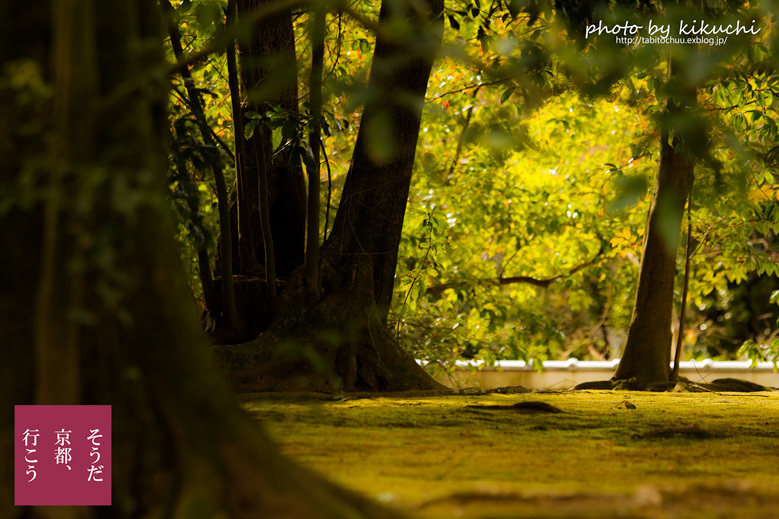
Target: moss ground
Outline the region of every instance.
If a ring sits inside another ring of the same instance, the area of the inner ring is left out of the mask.
[[[779,518],[779,393],[653,393],[581,391],[577,392],[466,396],[346,398],[264,399],[261,395],[245,396],[245,408],[263,422],[285,453],[337,482],[420,517],[511,518],[565,517],[570,518]],[[561,414],[511,407],[518,402],[542,401],[561,409]]]

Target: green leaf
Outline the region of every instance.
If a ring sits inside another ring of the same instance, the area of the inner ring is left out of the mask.
[[[753,110],[746,113],[750,114],[750,119],[752,123],[756,122],[761,118],[763,114],[759,111],[755,110]]]
[[[278,149],[282,142],[282,129],[279,127],[277,127],[273,129],[272,136],[272,147],[274,150]]]
[[[255,129],[260,121],[257,119],[251,119],[244,127],[244,136],[246,140],[250,139],[253,135]]]
[[[308,170],[312,171],[316,169],[316,164],[314,160],[313,151],[307,141],[302,141],[302,146],[298,146],[298,151],[307,169]]]
[[[509,99],[514,92],[515,91],[515,87],[511,87],[507,88],[502,94],[500,100],[501,103],[503,103]]]
[[[302,167],[302,160],[299,146],[294,146],[291,151],[289,161],[289,165],[294,168],[295,167]]]

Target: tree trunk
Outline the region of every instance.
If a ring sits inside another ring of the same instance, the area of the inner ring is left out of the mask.
[[[677,250],[684,207],[692,184],[694,163],[688,152],[680,149],[681,139],[675,136],[670,143],[668,133],[664,131],[661,137],[661,155],[658,176],[651,204],[646,231],[635,303],[624,352],[615,376],[617,380],[635,379],[639,388],[655,382],[665,382],[669,381],[672,334],[672,319]]]
[[[341,278],[342,286],[349,284],[349,279],[357,264],[368,262],[372,271],[374,301],[379,319],[385,321],[391,305],[398,251],[410,185],[425,93],[437,46],[440,41],[442,28],[440,18],[443,8],[443,0],[427,0],[421,4],[429,11],[427,19],[420,19],[420,14],[410,15],[406,22],[413,26],[409,31],[416,38],[412,41],[403,41],[383,33],[377,37],[368,88],[378,100],[365,106],[352,160],[331,234],[323,247],[323,255]],[[393,17],[389,3],[383,1],[379,17],[379,25],[386,25]]]
[[[223,316],[223,332],[228,341],[241,340],[246,334],[245,321],[239,313],[236,301],[233,279],[233,224],[230,217],[228,192],[222,162],[216,152],[209,158],[217,194],[220,236],[220,256],[225,259],[220,266],[221,281],[220,285],[221,297],[221,309]],[[205,116],[200,92],[196,89],[195,84],[188,67],[181,67],[181,75],[184,82],[191,110],[201,134],[205,146],[213,151],[217,149]],[[160,6],[167,29],[174,54],[178,62],[182,62],[183,54],[179,31],[173,19],[174,9],[169,0],[160,0]],[[217,311],[215,307],[210,307],[209,311]],[[203,267],[201,260],[201,279]]]
[[[216,297],[211,267],[211,260],[209,255],[205,237],[205,232],[200,205],[200,196],[196,185],[186,167],[186,163],[180,149],[171,143],[171,150],[174,156],[174,164],[175,178],[181,183],[186,199],[190,222],[197,235],[194,240],[194,246],[197,254],[198,266],[198,275],[200,279],[204,303],[209,312],[215,312],[221,305],[220,299]],[[169,134],[169,138],[173,141],[174,135]]]
[[[242,342],[256,337],[267,325],[275,310],[274,300],[278,289],[277,278],[285,282],[293,270],[303,264],[304,250],[306,196],[302,168],[289,166],[289,150],[274,155],[271,128],[265,122],[257,125],[249,139],[245,139],[243,129],[259,114],[263,114],[275,103],[294,118],[298,117],[297,67],[291,10],[287,10],[252,23],[246,36],[239,31],[240,72],[229,55],[233,49],[228,49],[228,72],[236,135],[236,188],[230,198],[230,219],[232,223],[232,261],[234,273],[240,275],[234,280],[238,313],[246,325],[244,334],[236,340],[227,336],[220,325],[209,331],[212,341],[217,344]],[[272,0],[236,0],[228,3],[227,24],[246,23],[255,10],[263,10]],[[220,251],[223,240],[220,235],[215,260],[216,268],[220,269],[223,263]],[[221,286],[221,278],[214,285]],[[253,111],[252,117],[245,115]]]
[[[289,166],[290,154],[286,151],[273,156],[271,128],[266,124],[259,124],[246,144],[246,157],[242,164],[243,186],[251,200],[249,210],[250,217],[249,228],[252,232],[256,258],[262,262],[265,256],[258,194],[261,166],[264,165],[268,178],[268,194],[271,234],[275,238],[274,245],[276,274],[286,278],[294,269],[303,264],[304,253],[306,196],[303,172],[300,166]],[[239,40],[241,85],[245,102],[245,110],[262,114],[275,103],[296,118],[298,111],[297,65],[291,11],[287,11],[260,21],[254,27],[248,40]],[[237,0],[238,22],[248,13],[269,3],[274,0]]]
[[[310,129],[308,133],[309,145],[312,155],[306,166],[308,177],[308,188],[306,218],[306,239],[304,265],[304,281],[307,288],[314,292],[319,292],[320,244],[320,169],[321,125],[323,94],[322,89],[322,82],[327,12],[323,4],[314,8],[310,25],[310,33],[312,49],[312,60],[309,81]]]
[[[250,224],[250,199],[244,185],[246,175],[242,173],[246,157],[246,144],[244,134],[242,102],[236,54],[237,54],[236,41],[229,41],[226,51],[226,58],[228,73],[228,85],[230,93],[233,120],[236,180],[234,196],[234,208],[237,225],[238,247],[240,268],[239,272],[243,273],[255,271],[258,265]],[[228,0],[225,19],[225,24],[227,32],[235,30],[237,19],[237,0]]]
[[[13,459],[13,404],[112,404],[113,437],[113,507],[56,509],[13,507],[13,464],[0,466],[0,507],[10,517],[66,517],[193,517],[299,518],[390,517],[394,514],[328,483],[283,458],[247,414],[242,411],[215,368],[190,306],[165,195],[164,109],[166,101],[158,16],[151,0],[126,0],[108,3],[82,2],[77,17],[69,2],[59,2],[55,16],[46,1],[16,5],[13,17],[3,17],[1,34],[19,36],[0,45],[1,62],[25,67],[23,78],[48,77],[49,51],[58,46],[54,81],[56,110],[45,90],[14,82],[0,81],[0,193],[15,193],[13,200],[2,194],[0,236],[4,264],[0,270],[0,335],[0,460]],[[50,340],[45,348],[31,348],[35,337],[59,332],[63,325],[69,331],[60,339],[75,347],[76,362],[61,363],[62,374],[39,368],[63,352]],[[84,96],[88,88],[61,89],[72,78],[83,87],[91,74],[97,78],[93,99]],[[76,389],[58,392],[39,390],[62,381],[76,380]],[[27,174],[37,175],[33,193],[20,191]],[[54,141],[51,160],[42,159],[41,144]],[[46,306],[51,321],[42,321],[35,312],[36,306]],[[58,145],[78,143],[81,148],[60,153]],[[61,35],[83,40],[63,48]],[[75,272],[79,281],[76,291],[57,288],[70,285]],[[95,117],[70,118],[81,107]],[[94,60],[83,55],[84,44],[92,45]],[[53,238],[45,247],[40,244],[43,233]],[[55,289],[43,291],[42,284],[52,282]],[[50,44],[47,27],[57,35]]]
[[[354,152],[332,231],[322,249],[323,265],[322,282],[327,294],[316,309],[351,320],[363,336],[346,354],[340,374],[347,386],[377,390],[395,390],[441,388],[401,347],[387,328],[386,321],[392,300],[398,252],[413,168],[425,94],[434,58],[442,37],[443,0],[426,0],[421,4],[393,10],[389,2],[382,2],[378,25],[388,27],[395,17],[403,16],[413,40],[394,37],[386,32],[377,35],[368,87],[376,96],[377,102],[365,104]],[[421,5],[426,12],[417,10]]]
[[[217,348],[217,353],[235,388],[246,391],[289,389],[306,390],[378,390],[443,389],[401,347],[385,324],[392,296],[399,242],[410,184],[425,92],[435,53],[441,40],[443,0],[428,0],[423,4],[429,12],[421,13],[418,6],[399,13],[383,2],[379,18],[379,26],[389,26],[395,16],[403,16],[414,39],[397,38],[385,31],[378,34],[368,86],[377,100],[364,108],[352,162],[332,232],[322,248],[321,295],[305,290],[301,270],[297,271],[279,298],[280,316],[262,336],[246,344]],[[388,134],[390,142],[381,138]]]

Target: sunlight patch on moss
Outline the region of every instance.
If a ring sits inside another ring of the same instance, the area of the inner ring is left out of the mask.
[[[273,435],[283,452],[341,484],[405,508],[421,507],[420,514],[434,518],[442,506],[421,506],[436,500],[451,500],[462,494],[528,496],[551,492],[563,495],[617,496],[624,500],[646,487],[666,489],[745,483],[779,488],[777,441],[779,434],[779,394],[733,394],[600,392],[596,393],[570,392],[538,394],[434,397],[413,399],[380,397],[323,402],[252,401],[247,407]],[[522,413],[511,408],[486,410],[466,406],[507,405],[528,401],[542,401],[558,407],[563,413]],[[695,430],[706,431],[706,437],[686,433]],[[626,399],[637,408],[624,408]]]

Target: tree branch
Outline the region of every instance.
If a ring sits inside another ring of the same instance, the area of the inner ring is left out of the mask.
[[[602,244],[600,249],[593,259],[575,267],[569,271],[549,278],[540,279],[529,276],[500,277],[496,279],[479,279],[472,283],[467,281],[451,282],[432,286],[427,288],[426,294],[435,294],[440,293],[448,289],[474,285],[490,285],[499,286],[522,283],[528,284],[542,288],[547,288],[554,282],[565,277],[572,275],[584,269],[595,265],[599,263],[599,258],[602,254],[604,250]]]

